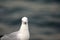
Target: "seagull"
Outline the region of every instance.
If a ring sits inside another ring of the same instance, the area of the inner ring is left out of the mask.
[[[28,25],[28,18],[26,17],[22,17],[22,23],[20,29],[18,31],[5,35],[0,39],[2,40],[29,40],[30,37]]]

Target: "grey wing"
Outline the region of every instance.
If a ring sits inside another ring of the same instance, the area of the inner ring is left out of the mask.
[[[12,33],[8,35],[3,36],[1,39],[2,40],[19,40],[17,37],[17,33],[15,32],[16,33]]]
[[[9,40],[11,39],[7,36],[4,36],[0,39],[3,40]]]

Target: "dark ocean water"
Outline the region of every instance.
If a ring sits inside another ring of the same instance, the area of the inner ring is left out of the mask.
[[[0,35],[2,35],[16,31],[20,28],[21,22],[21,18],[24,16],[28,17],[29,21],[29,28],[31,36],[30,40],[60,40],[60,7],[59,9],[60,5],[57,3],[52,3],[46,4],[42,2],[43,3],[39,3],[42,1],[38,2],[40,1],[36,1],[32,0],[34,1],[2,1],[0,5]]]

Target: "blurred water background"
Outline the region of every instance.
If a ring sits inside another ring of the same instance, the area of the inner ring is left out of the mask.
[[[29,18],[29,27],[30,33],[31,35],[30,40],[60,40],[60,0],[0,0],[0,35],[3,35],[11,33],[16,31],[19,30],[21,23],[21,19],[24,15],[25,16]]]

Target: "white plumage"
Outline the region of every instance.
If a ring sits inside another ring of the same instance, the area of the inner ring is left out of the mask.
[[[17,31],[10,34],[8,34],[2,37],[1,40],[29,40],[30,36],[28,26],[28,18],[27,17],[23,17],[22,20],[21,28]]]

